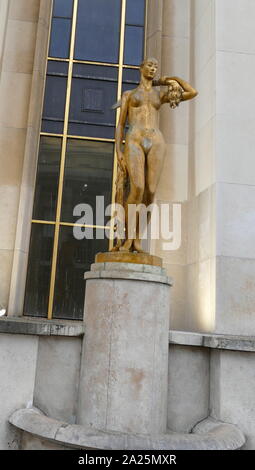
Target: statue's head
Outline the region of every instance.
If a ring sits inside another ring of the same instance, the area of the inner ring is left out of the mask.
[[[151,58],[147,58],[141,63],[140,68],[141,74],[146,78],[150,80],[152,80],[154,79],[158,69],[158,62],[155,58],[149,57]]]

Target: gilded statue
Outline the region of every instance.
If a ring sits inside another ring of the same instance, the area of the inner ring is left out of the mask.
[[[158,61],[154,58],[147,58],[140,66],[141,79],[137,88],[124,92],[119,103],[120,109],[120,115],[115,137],[118,163],[116,202],[125,206],[125,226],[124,237],[117,239],[112,251],[137,252],[142,252],[141,241],[139,237],[138,218],[136,212],[130,216],[128,209],[129,204],[143,204],[147,207],[153,202],[162,169],[165,152],[165,145],[164,138],[158,126],[158,111],[163,104],[168,103],[173,110],[183,101],[189,100],[197,96],[197,91],[183,79],[176,77],[163,77],[155,79],[158,69]],[[128,130],[125,136],[124,151],[122,147],[125,127],[128,121]],[[154,87],[162,87],[161,89]]]

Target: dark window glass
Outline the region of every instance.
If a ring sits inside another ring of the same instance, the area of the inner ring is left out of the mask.
[[[68,73],[68,63],[66,62],[50,60],[51,61],[48,61],[47,69],[47,73],[48,75],[57,76],[62,76],[67,77]]]
[[[53,313],[53,318],[74,319],[78,320],[83,318],[85,287],[84,272],[90,270],[90,265],[94,262],[95,254],[102,251],[107,251],[109,242],[107,238],[97,240],[95,234],[96,231],[92,229],[91,231],[95,239],[89,239],[77,240],[73,234],[73,227],[61,227],[59,241],[58,256]]]
[[[70,121],[68,131],[69,135],[76,136],[85,136],[97,138],[102,138],[113,139],[114,137],[115,132],[114,125],[107,125],[99,126],[95,121],[94,123],[82,122],[84,123],[78,122],[75,123]]]
[[[73,69],[73,75],[74,77],[90,79],[95,80],[104,80],[113,82],[117,82],[118,78],[118,68],[116,67],[100,65],[85,64],[81,64],[75,63]]]
[[[123,69],[122,91],[122,93],[127,90],[130,90],[135,88],[139,85],[140,79],[140,70],[138,69]]]
[[[140,80],[140,69],[126,68],[124,68],[123,71],[123,83],[138,84],[139,84]]]
[[[42,129],[43,132],[56,133],[62,133],[63,129],[65,106],[67,79],[63,68],[61,73],[58,72],[58,66],[55,67],[54,72],[52,72],[54,65],[49,60],[49,67],[46,80],[46,84],[45,93],[43,114]]]
[[[120,19],[121,9],[121,0],[79,0],[78,15],[76,34],[75,55],[75,59],[114,63],[118,63],[119,49]]]
[[[98,66],[92,66],[81,64],[75,64],[74,68],[70,106],[69,123],[69,127],[68,134],[75,135],[110,138],[114,138],[115,124],[115,110],[112,110],[112,105],[117,101],[117,78],[118,72],[117,68]]]
[[[73,217],[73,211],[75,206],[84,203],[88,204],[92,207],[95,215],[96,209],[96,196],[104,196],[104,207],[111,203],[112,183],[112,174],[114,147],[111,143],[77,140],[70,139],[67,144],[66,163],[64,182],[62,210],[61,221],[76,223],[79,217]],[[103,216],[102,220],[96,219],[94,214],[94,220],[86,223],[97,225],[105,225],[106,221]]]
[[[143,26],[144,25],[145,13],[145,0],[127,0],[126,13],[126,24]]]
[[[73,0],[54,0],[53,15],[54,17],[58,17],[71,18],[72,16],[73,4]]]
[[[51,57],[68,58],[69,56],[70,41],[71,27],[71,20],[63,18],[53,18],[52,20],[51,35],[49,51],[49,56]]]
[[[124,63],[128,65],[140,65],[143,59],[143,55],[144,33],[144,28],[137,26],[126,26],[125,31],[125,36],[124,59]]]
[[[52,120],[47,121],[43,120],[42,122],[42,126],[41,131],[44,132],[55,134],[61,134],[63,131],[63,122]]]
[[[49,295],[52,257],[53,247],[54,229],[54,225],[38,224],[32,224],[32,230],[31,235],[29,256],[26,289],[26,293],[24,307],[24,314],[27,315],[41,317],[47,317]]]
[[[55,221],[57,199],[58,187],[59,169],[61,153],[61,140],[62,139],[42,136],[40,143],[38,162],[35,195],[34,202],[33,219],[40,220]]]

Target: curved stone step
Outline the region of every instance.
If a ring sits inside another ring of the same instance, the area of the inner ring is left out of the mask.
[[[128,434],[113,432],[105,432],[79,425],[72,425],[48,417],[35,408],[17,410],[10,417],[9,422],[19,429],[36,436],[65,446],[70,448],[112,450],[211,450],[234,450],[239,449],[245,444],[245,438],[242,432],[234,425],[216,421],[211,418],[206,419],[193,428],[193,432],[190,434],[170,432],[166,434],[153,436],[137,434]]]

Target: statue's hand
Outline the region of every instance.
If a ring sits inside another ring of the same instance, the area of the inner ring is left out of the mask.
[[[117,155],[118,165],[121,170],[125,175],[126,173],[126,167],[125,158],[123,152],[119,152],[121,151],[117,152]]]
[[[169,104],[170,102],[170,108],[173,109],[174,109],[179,106],[179,105],[181,101],[180,99],[170,99]]]
[[[183,90],[182,88],[177,81],[173,80],[171,80],[168,85],[168,100],[172,109],[175,109],[181,103]]]

